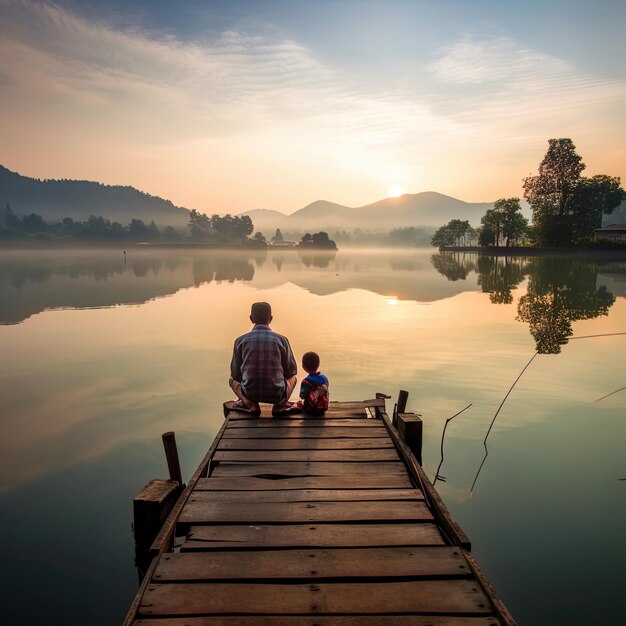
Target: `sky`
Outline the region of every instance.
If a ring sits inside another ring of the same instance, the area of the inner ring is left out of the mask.
[[[400,193],[437,191],[472,203],[522,195],[522,178],[535,174],[551,137],[571,137],[587,166],[586,175],[626,176],[626,39],[626,1],[528,0],[266,0],[189,1],[139,0],[60,1],[0,0],[0,165],[35,178],[83,179],[132,186],[202,213],[236,213],[262,207],[290,213],[320,198],[357,207]]]

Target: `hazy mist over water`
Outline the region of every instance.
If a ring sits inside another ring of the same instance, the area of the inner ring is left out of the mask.
[[[625,496],[626,462],[624,458],[626,390],[597,401],[624,386],[624,356],[626,333],[626,261],[546,257],[506,259],[402,250],[340,251],[336,253],[260,252],[138,249],[122,250],[0,251],[0,380],[4,450],[0,458],[0,510],[5,523],[2,548],[13,568],[2,576],[9,622],[22,603],[30,601],[32,623],[67,624],[80,616],[95,625],[120,622],[136,590],[131,530],[132,498],[149,479],[167,476],[159,435],[176,430],[185,479],[190,476],[223,421],[221,403],[230,397],[227,379],[233,340],[249,329],[249,304],[262,299],[273,303],[275,330],[289,337],[297,359],[307,350],[318,351],[334,400],[365,399],[381,390],[395,397],[400,388],[410,391],[409,410],[423,414],[425,435],[424,464],[432,478],[439,464],[440,438],[445,419],[472,403],[448,428],[438,490],[471,539],[475,556],[520,625],[618,623],[622,616]],[[506,402],[488,438],[486,461],[483,441],[496,410],[513,381],[535,352],[539,353]],[[572,603],[571,591],[585,585],[585,594]],[[587,339],[571,339],[591,335],[613,335]]]

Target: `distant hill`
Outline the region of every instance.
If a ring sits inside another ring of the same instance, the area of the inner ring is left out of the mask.
[[[100,216],[127,225],[133,217],[148,223],[153,220],[159,225],[186,226],[189,220],[189,211],[159,197],[149,195],[129,186],[115,186],[105,185],[95,182],[75,180],[41,180],[23,176],[0,166],[0,208],[4,209],[7,201],[16,215],[20,217],[32,213],[40,214],[46,222],[60,221],[67,216],[80,221],[88,219],[90,215]]]
[[[493,207],[493,203],[469,203],[435,192],[425,192],[417,194],[406,194],[396,198],[386,198],[377,202],[359,207],[349,207],[323,200],[316,201],[290,215],[264,209],[250,211],[243,214],[250,216],[257,230],[270,232],[276,228],[283,230],[326,230],[346,229],[389,230],[400,227],[419,226],[436,228],[455,218],[467,220],[474,226],[480,225],[480,219],[488,209]]]

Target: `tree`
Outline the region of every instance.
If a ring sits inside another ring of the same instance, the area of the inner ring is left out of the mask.
[[[335,250],[337,249],[336,243],[330,239],[327,232],[321,231],[313,234],[307,233],[301,238],[299,245],[300,248],[322,249]]]
[[[529,201],[533,214],[533,225],[538,244],[550,246],[570,245],[577,239],[593,235],[593,230],[601,225],[601,217],[603,213],[610,214],[620,203],[624,193],[620,186],[620,179],[603,175],[586,178],[580,177],[585,166],[571,139],[549,139],[549,148],[539,167],[539,175],[524,178],[524,197]]]
[[[161,236],[161,233],[153,219],[147,227],[147,241],[151,242],[155,242],[159,240]]]
[[[9,228],[21,228],[21,223],[20,219],[16,216],[11,207],[7,201],[6,205],[4,217],[4,221],[5,225]]]
[[[190,213],[190,220],[188,227],[193,238],[199,240],[203,240],[211,237],[214,233],[210,219],[206,214],[200,213],[194,209]]]
[[[162,234],[163,240],[169,242],[177,241],[181,239],[181,235],[180,232],[170,225],[164,227]]]
[[[254,236],[254,240],[255,240],[261,243],[266,243],[266,238],[262,232],[258,231],[257,231]]]
[[[481,219],[482,226],[479,237],[479,242],[481,246],[500,246],[503,241],[508,248],[511,243],[522,239],[527,233],[528,227],[528,223],[522,214],[519,198],[504,198],[496,201],[493,208],[488,210]]]
[[[436,231],[431,240],[431,244],[438,247],[451,246],[464,246],[476,239],[476,232],[471,226],[468,220],[453,219],[447,224],[441,227]]]
[[[280,244],[284,243],[284,239],[281,230],[277,228],[274,235],[271,240],[273,244]]]
[[[615,178],[605,175],[597,175],[590,178],[582,178],[579,183],[578,193],[581,210],[574,226],[574,236],[581,238],[593,234],[594,230],[602,226],[602,215],[612,213],[621,203],[625,196],[624,190],[620,187],[620,178]]]
[[[28,231],[35,232],[45,232],[47,229],[47,225],[41,216],[34,213],[24,216],[21,221],[21,225],[23,229]]]
[[[132,241],[148,241],[150,237],[150,233],[149,228],[141,219],[132,219],[128,227],[129,235]]]

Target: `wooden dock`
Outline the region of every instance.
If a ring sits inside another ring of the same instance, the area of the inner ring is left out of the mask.
[[[445,508],[401,434],[404,415],[388,417],[382,398],[363,402],[333,403],[324,418],[255,418],[244,412],[230,412],[208,453],[180,497],[152,546],[155,556],[123,625],[130,626],[510,626],[515,624],[469,552],[469,541]]]

